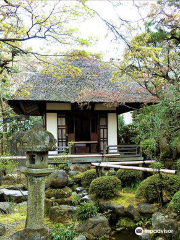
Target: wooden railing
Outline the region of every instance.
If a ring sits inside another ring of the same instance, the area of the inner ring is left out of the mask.
[[[125,156],[123,157],[128,156],[126,157],[131,156],[140,157],[142,156],[141,149],[140,145],[136,145],[130,144],[132,145],[107,145],[107,154],[119,154],[121,156]]]
[[[123,157],[140,157],[142,156],[141,149],[140,145],[136,145],[130,144],[132,145],[107,145],[104,152],[106,154],[117,154]],[[68,146],[58,147],[57,147],[56,151],[61,155],[66,153],[71,154],[71,145]],[[52,155],[51,153],[50,155]]]

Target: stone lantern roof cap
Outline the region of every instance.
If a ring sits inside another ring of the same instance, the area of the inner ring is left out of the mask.
[[[52,133],[49,132],[45,130],[43,130],[43,127],[41,123],[36,123],[33,128],[26,132],[21,141],[21,146],[20,146],[23,151],[30,152],[44,152],[57,149],[56,148],[56,141]]]

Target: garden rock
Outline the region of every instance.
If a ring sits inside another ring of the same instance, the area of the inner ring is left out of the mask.
[[[83,196],[89,195],[88,194],[86,190],[85,190],[82,191]]]
[[[86,237],[84,235],[80,235],[80,236],[73,238],[73,240],[86,240]]]
[[[21,185],[14,185],[6,187],[6,189],[13,190],[19,190],[23,191],[26,190],[24,185],[20,184]]]
[[[69,206],[73,205],[72,198],[71,197],[69,198],[56,199],[54,198],[48,199],[50,198],[45,198],[45,212],[48,214],[51,207],[55,206],[64,205],[69,205]]]
[[[177,240],[180,234],[178,230],[178,228],[177,221],[174,219],[170,219],[169,216],[165,216],[161,213],[157,212],[152,215],[152,226],[154,230],[171,230],[174,232],[172,233],[160,233],[159,235],[167,240]]]
[[[111,230],[109,226],[108,219],[104,216],[100,214],[97,215],[97,216],[90,218],[81,223],[80,223],[75,226],[75,230],[79,232],[83,233],[87,236],[88,240],[93,240],[100,237],[104,236],[104,239],[109,239],[110,230]]]
[[[76,207],[72,206],[65,205],[61,205],[59,206],[55,206],[50,208],[49,213],[49,217],[53,222],[60,223],[69,223],[76,219]]]
[[[51,174],[50,173],[49,180],[49,186],[53,188],[61,188],[67,186],[68,182],[68,177],[65,171],[63,170],[57,170],[57,171]]]
[[[11,213],[12,205],[12,203],[8,202],[0,202],[0,214],[7,214]]]
[[[143,232],[142,235],[139,235],[140,240],[150,240],[151,239],[148,233]]]
[[[140,214],[137,208],[134,207],[134,205],[130,204],[127,208],[125,212],[126,212],[127,216],[132,218],[136,221],[139,221],[140,219]]]
[[[116,222],[120,216],[121,217],[125,215],[125,213],[124,206],[120,205],[113,204],[109,203],[100,202],[99,204],[99,208],[101,212],[108,212],[109,210],[111,211],[111,215],[110,220],[114,222]]]
[[[43,228],[44,229],[36,230],[32,231],[27,229],[19,231],[10,236],[10,239],[13,240],[49,240],[49,233],[47,229]]]
[[[141,213],[147,213],[152,214],[158,211],[158,207],[150,204],[148,203],[142,203],[139,205],[139,209]]]
[[[1,236],[5,235],[6,231],[6,229],[4,224],[0,223],[0,236]]]
[[[13,190],[5,189],[1,189],[0,192],[0,199],[4,201],[10,201],[18,203],[20,203],[24,201],[27,201],[28,191]]]
[[[83,202],[91,202],[91,200],[89,196],[87,195],[83,197],[80,199],[81,204]]]
[[[82,193],[85,189],[82,187],[78,187],[74,190],[78,193]]]
[[[58,199],[67,198],[71,196],[72,194],[72,190],[68,187],[63,187],[65,188],[58,189],[48,188],[45,192],[46,197],[49,198],[53,198]]]

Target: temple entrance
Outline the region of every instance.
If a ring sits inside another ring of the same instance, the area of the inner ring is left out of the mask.
[[[90,141],[90,118],[76,118],[75,121],[75,141]]]
[[[74,112],[76,113],[71,113],[67,121],[67,130],[68,134],[67,135],[68,137],[67,142],[73,142],[72,151],[71,151],[73,154],[96,153],[98,152],[99,145],[98,138],[98,116],[94,114],[94,115],[89,112]]]

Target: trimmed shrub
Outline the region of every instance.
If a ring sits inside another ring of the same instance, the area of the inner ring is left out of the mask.
[[[81,203],[78,208],[76,213],[78,220],[84,221],[85,220],[92,217],[96,216],[98,212],[97,209],[97,207],[93,204],[95,203],[89,203],[83,202],[85,203]]]
[[[121,179],[122,184],[122,188],[123,187],[129,186],[133,184],[133,185],[138,181],[141,179],[141,173],[139,171],[133,170],[129,170],[119,169],[116,174],[117,177],[120,181]]]
[[[173,207],[174,211],[178,213],[180,212],[180,191],[179,191],[175,193],[169,205],[169,206]]]
[[[149,165],[151,166],[148,167],[156,169],[160,169],[164,168],[164,164],[161,162],[155,162]]]
[[[176,175],[177,176],[173,175],[161,174],[162,178],[160,178],[159,174],[155,174],[142,181],[136,192],[136,197],[138,198],[142,198],[146,199],[146,201],[150,203],[159,202],[159,198],[161,190],[162,188],[163,196],[164,200],[169,201],[171,200],[173,196],[180,188],[180,177]]]
[[[90,193],[95,194],[96,198],[109,199],[110,199],[118,195],[118,192],[121,188],[121,182],[117,177],[113,176],[105,176],[94,179],[91,183],[90,188]]]
[[[90,169],[92,170],[87,170],[87,171],[83,173],[81,180],[81,183],[83,187],[89,187],[92,181],[93,180],[97,178],[96,171],[95,169]]]

